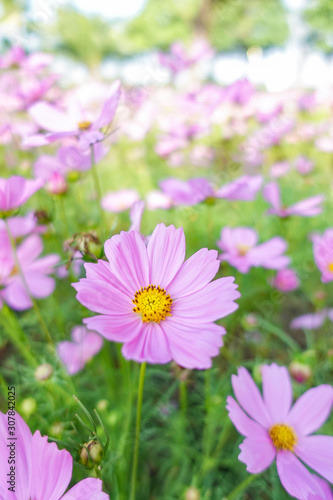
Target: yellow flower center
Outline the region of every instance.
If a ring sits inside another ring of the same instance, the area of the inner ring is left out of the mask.
[[[293,451],[294,446],[297,444],[297,437],[295,432],[292,427],[284,424],[276,424],[270,428],[269,433],[271,439],[274,445],[277,450],[284,450]]]
[[[78,123],[78,126],[80,130],[85,131],[83,130],[88,130],[90,128],[91,124],[91,122],[89,121],[82,121]]]
[[[132,310],[141,316],[143,322],[153,322],[160,323],[161,320],[165,320],[166,316],[171,316],[171,306],[173,301],[170,296],[163,288],[152,284],[137,291],[132,301],[135,306]]]
[[[237,248],[239,256],[245,256],[250,249],[251,247],[247,245],[243,245],[241,244],[237,246]]]
[[[329,266],[327,266],[329,271],[333,273],[333,262],[332,262],[327,265]]]

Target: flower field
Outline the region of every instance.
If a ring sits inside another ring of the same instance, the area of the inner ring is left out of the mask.
[[[331,90],[311,91],[298,89],[272,94],[243,78],[228,86],[201,80],[194,69],[201,60],[212,56],[212,49],[201,40],[187,52],[180,42],[159,55],[158,66],[172,74],[171,84],[135,86],[93,78],[71,87],[51,67],[58,56],[39,52],[28,54],[16,45],[0,57],[0,500],[110,499],[115,500],[237,500],[332,499],[333,467],[333,337],[333,232],[332,207],[333,100]]]

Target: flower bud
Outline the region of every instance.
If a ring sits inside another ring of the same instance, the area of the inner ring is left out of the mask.
[[[28,397],[23,400],[21,404],[21,410],[22,414],[26,417],[28,417],[34,413],[37,407],[37,403],[35,399],[31,397]]]
[[[53,372],[53,367],[48,363],[43,363],[43,364],[37,367],[35,371],[35,378],[38,380],[43,381],[48,379],[52,376]]]
[[[191,488],[188,488],[185,494],[185,500],[200,500],[200,493],[197,488],[193,487],[189,487]]]
[[[91,466],[95,464],[99,464],[102,458],[103,454],[103,449],[99,442],[96,440],[90,440],[89,442],[85,443],[85,445],[81,448],[80,455],[81,460],[84,466],[85,465]]]
[[[59,195],[60,194],[64,194],[68,189],[68,185],[65,179],[62,175],[58,173],[54,173],[45,186],[46,190],[50,193]]]
[[[310,366],[303,363],[297,361],[293,361],[289,366],[289,371],[292,377],[295,381],[299,383],[303,383],[305,382],[311,377],[312,373]]]

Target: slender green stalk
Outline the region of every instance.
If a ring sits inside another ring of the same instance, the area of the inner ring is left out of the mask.
[[[91,170],[94,182],[95,188],[97,194],[97,198],[102,221],[103,222],[104,230],[106,229],[106,220],[104,211],[102,207],[101,206],[102,193],[100,185],[100,183],[96,166],[95,158],[94,149],[93,145],[90,146],[91,154]]]
[[[188,402],[187,399],[187,385],[185,380],[180,380],[179,390],[180,406],[181,413],[184,420],[185,422],[187,411]]]
[[[249,485],[257,478],[259,474],[253,474],[249,476],[233,490],[232,491],[224,500],[231,500],[236,499],[239,495],[241,493],[245,490],[246,490]]]
[[[24,275],[21,265],[18,258],[15,242],[13,237],[8,223],[6,219],[4,219],[5,221],[7,231],[11,244],[13,252],[15,263],[21,277],[23,284],[30,299],[33,305],[33,307],[38,318],[41,326],[45,334],[46,340],[51,344],[53,344],[52,338],[35,300],[32,296]]]
[[[65,195],[61,194],[59,195],[58,196],[58,204],[60,208],[61,217],[65,230],[67,239],[68,238],[69,238],[71,234],[70,228],[69,227],[69,223],[66,212],[65,205],[64,196]]]
[[[268,332],[276,336],[283,342],[287,345],[294,351],[299,351],[299,345],[286,333],[280,328],[277,326],[273,324],[268,321],[261,318],[258,318],[258,322],[259,326],[261,326]]]
[[[136,500],[137,471],[138,465],[138,457],[140,438],[141,416],[142,410],[143,394],[146,366],[145,362],[141,364],[139,381],[138,394],[137,405],[136,424],[135,435],[134,452],[132,468],[131,481],[130,500]]]

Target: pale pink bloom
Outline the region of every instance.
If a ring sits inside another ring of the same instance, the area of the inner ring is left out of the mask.
[[[46,228],[45,226],[39,226],[37,223],[37,219],[32,211],[24,216],[18,216],[7,218],[6,222],[9,226],[12,235],[14,239],[21,238],[28,235],[32,233],[41,233],[45,232]],[[0,219],[0,235],[4,235],[4,238],[9,241],[8,237],[7,228],[6,224],[4,220]]]
[[[132,207],[136,201],[138,201],[140,197],[137,191],[133,189],[126,189],[107,193],[101,200],[101,205],[103,209],[109,212],[116,212],[116,213],[124,211]]]
[[[186,47],[180,42],[176,42],[171,45],[169,54],[163,53],[159,53],[159,62],[164,66],[170,69],[175,74],[188,68],[203,58],[210,58],[213,54],[212,48],[205,39],[196,39],[187,51]]]
[[[309,313],[298,317],[293,319],[290,325],[291,328],[296,329],[317,329],[321,327],[324,323],[327,318],[333,321],[333,309],[324,309],[315,313]]]
[[[299,287],[299,280],[297,274],[291,269],[280,269],[272,281],[272,286],[283,292],[287,292],[295,290]]]
[[[32,302],[30,296],[39,299],[48,297],[53,291],[55,287],[55,280],[49,276],[53,271],[53,267],[59,262],[59,255],[52,254],[39,258],[43,248],[43,244],[40,237],[33,234],[25,239],[17,248],[17,257],[24,276],[24,283],[16,264],[9,240],[2,240],[0,252],[0,308],[2,304],[2,298],[12,309],[19,310],[24,310],[32,307]]]
[[[195,205],[203,201],[207,198],[216,196],[213,188],[206,178],[194,178],[187,181],[182,181],[175,178],[170,178],[160,182],[160,186],[164,194],[168,196],[172,201],[174,205]]]
[[[280,196],[280,192],[278,184],[274,182],[266,184],[263,190],[263,196],[266,201],[271,204],[272,208],[269,209],[267,213],[276,215],[283,218],[295,215],[311,217],[309,216],[315,216],[321,213],[323,209],[322,204],[324,200],[323,196],[319,195],[308,198],[294,204],[288,207],[284,207],[281,202]]]
[[[333,280],[333,229],[327,229],[322,236],[316,235],[312,235],[313,247],[314,259],[316,264],[322,275],[320,280],[324,283],[326,283]]]
[[[333,152],[333,137],[326,135],[328,136],[322,136],[316,139],[315,144],[315,145],[319,150],[324,152],[331,153]]]
[[[313,162],[307,158],[303,156],[300,156],[295,159],[295,166],[299,173],[302,173],[300,174],[305,175],[309,173],[313,170],[314,166]]]
[[[189,159],[190,163],[196,166],[203,167],[209,167],[212,163],[214,160],[215,155],[214,150],[214,149],[208,146],[201,144],[196,144],[192,149],[190,153],[190,157]]]
[[[149,210],[162,209],[167,209],[171,208],[172,204],[172,199],[167,195],[161,191],[157,190],[153,190],[148,193],[146,197],[147,207]]]
[[[25,203],[34,193],[42,187],[44,183],[42,179],[32,180],[28,180],[20,176],[13,176],[7,179],[0,177],[0,216],[2,212],[6,213],[19,207]]]
[[[333,436],[310,435],[322,426],[330,414],[333,401],[333,388],[329,385],[321,385],[306,391],[292,407],[292,388],[289,374],[286,368],[274,364],[262,366],[263,397],[247,370],[242,367],[238,369],[238,375],[232,375],[232,385],[238,403],[229,395],[227,399],[227,409],[231,420],[237,429],[246,438],[240,446],[241,452],[238,459],[246,464],[248,473],[260,473],[266,469],[276,460],[277,471],[283,486],[290,495],[300,500],[308,500],[310,494],[315,495],[320,491],[319,484],[314,474],[310,473],[303,463],[322,476],[328,481],[333,482]]]
[[[130,217],[131,225],[129,231],[135,231],[140,232],[141,222],[143,214],[145,207],[145,202],[142,200],[137,200],[133,205],[130,212]]]
[[[103,339],[99,334],[90,331],[84,326],[77,326],[72,329],[71,333],[72,341],[63,341],[58,343],[57,348],[58,355],[62,362],[66,367],[67,372],[71,375],[75,374],[82,370],[87,362],[93,358],[101,349],[103,345]]]
[[[33,435],[25,422],[19,414],[15,413],[15,426],[14,436],[8,436],[8,415],[0,412],[0,498],[4,500],[30,500],[108,500],[110,496],[102,492],[102,480],[93,478],[86,478],[75,485],[66,494],[65,492],[71,480],[73,467],[73,458],[67,450],[59,450],[55,442],[49,443],[47,436],[42,436],[38,430]],[[11,485],[10,481],[10,467],[8,460],[10,449],[10,442],[15,448],[15,475]],[[10,486],[14,487],[15,492],[9,491]]]
[[[221,239],[217,242],[217,246],[224,252],[219,255],[219,260],[227,262],[234,267],[241,273],[247,273],[251,267],[262,267],[270,269],[282,269],[288,266],[290,261],[289,257],[283,255],[287,247],[286,241],[279,237],[275,237],[257,246],[258,238],[257,232],[253,229],[248,227],[238,227],[234,228],[224,227],[221,232]]]
[[[240,295],[236,290],[233,277],[221,278],[211,282],[218,270],[219,264],[216,250],[201,249],[185,262],[185,238],[182,228],[176,230],[174,226],[165,227],[164,224],[157,225],[146,246],[140,234],[134,231],[128,233],[122,232],[106,241],[104,248],[109,262],[101,260],[96,264],[85,264],[87,277],[72,286],[78,291],[77,298],[83,305],[100,315],[84,319],[88,328],[98,332],[109,340],[123,343],[122,352],[125,358],[141,362],[164,364],[173,360],[181,366],[191,369],[205,369],[212,366],[211,358],[218,355],[225,329],[213,322],[237,310],[238,305],[234,302]]]
[[[224,185],[216,191],[215,196],[219,198],[224,198],[230,200],[234,200],[251,201],[255,200],[257,194],[261,187],[263,181],[263,177],[259,175],[257,176],[251,176],[245,175],[229,183]]]
[[[68,115],[52,105],[45,102],[38,102],[29,108],[29,114],[33,119],[41,128],[50,132],[49,134],[29,137],[22,144],[26,147],[43,145],[61,139],[68,137],[78,137],[83,150],[88,149],[90,145],[102,140],[105,136],[100,130],[110,124],[114,117],[120,98],[120,82],[118,81],[111,86],[110,92],[110,96],[105,102],[98,118],[93,121],[84,111],[74,107],[70,108]]]
[[[252,84],[245,78],[236,81],[224,89],[222,100],[227,102],[231,102],[236,104],[243,105],[247,104],[253,95],[255,90]]]
[[[277,178],[281,177],[285,175],[289,172],[291,167],[289,163],[285,161],[281,162],[278,162],[272,165],[270,169],[270,173],[271,177]]]

